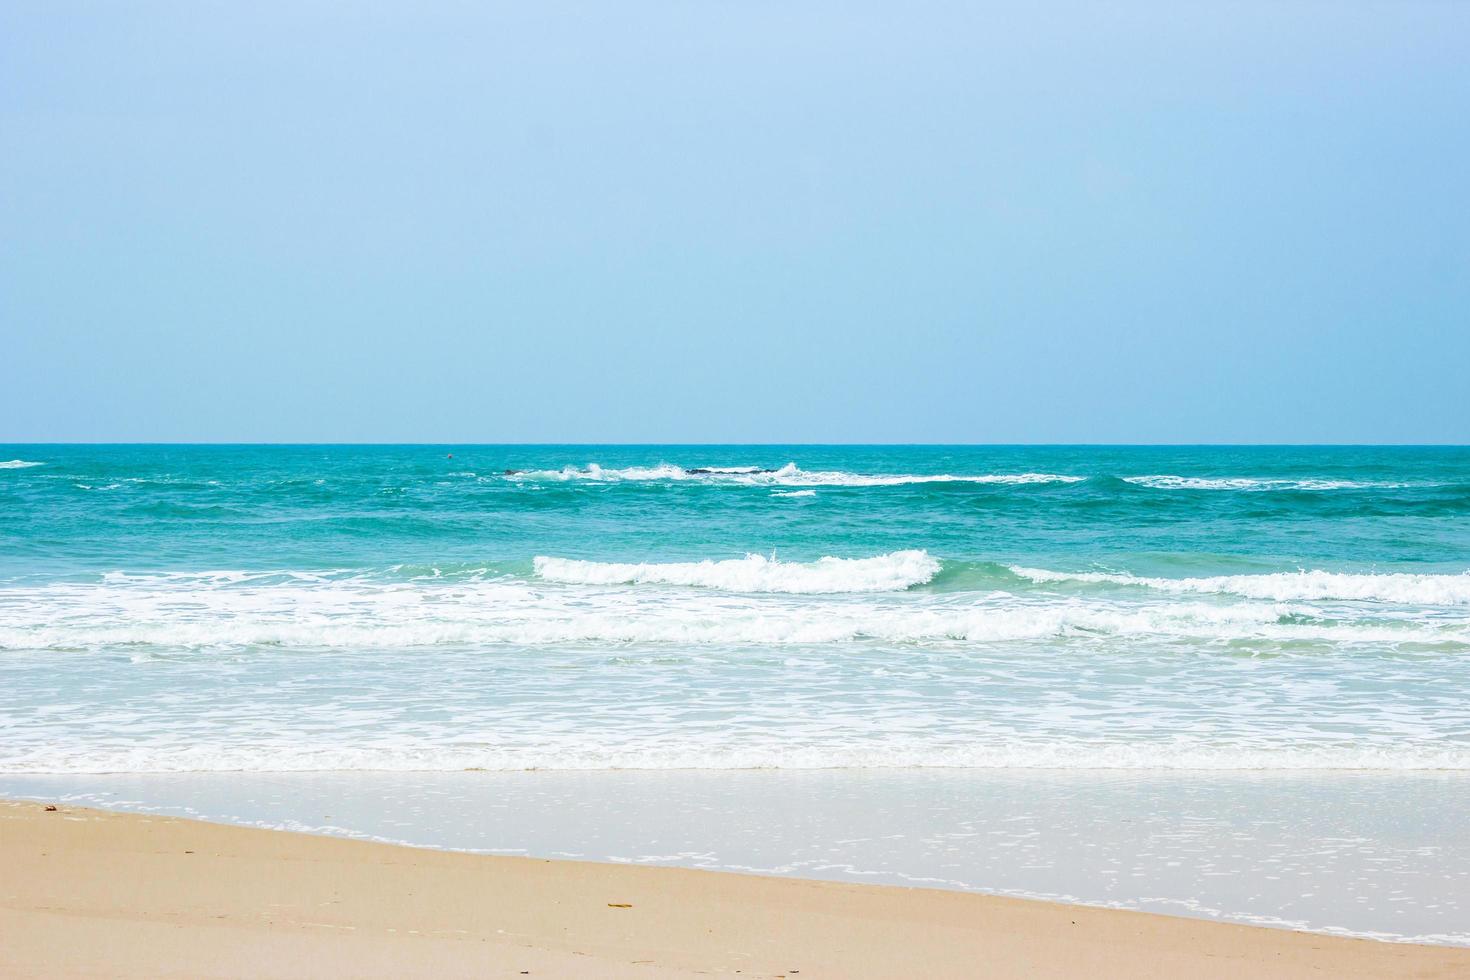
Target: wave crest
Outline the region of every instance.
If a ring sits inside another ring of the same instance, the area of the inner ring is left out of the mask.
[[[852,559],[825,557],[809,563],[785,562],[751,553],[741,559],[679,563],[610,563],[541,556],[534,558],[535,574],[546,581],[584,585],[653,584],[701,587],[744,593],[823,594],[898,591],[929,582],[940,570],[940,562],[922,550],[904,550],[870,558]]]
[[[1347,489],[1402,489],[1415,484],[1387,481],[1358,481],[1335,479],[1303,478],[1223,478],[1191,477],[1167,474],[1122,477],[1123,482],[1155,489],[1176,490],[1226,490],[1247,491],[1296,490],[1319,491]]]
[[[1319,570],[1276,573],[1183,578],[1144,577],[1127,573],[1083,572],[1063,572],[1012,566],[1012,573],[1039,584],[1071,582],[1138,586],[1174,593],[1214,593],[1277,601],[1330,600],[1379,601],[1411,605],[1470,605],[1470,572],[1455,574],[1427,574],[1393,573],[1369,574],[1336,573]]]
[[[16,469],[27,468],[45,465],[45,463],[40,461],[30,461],[17,459],[6,461],[0,461],[0,469]]]
[[[382,581],[305,573],[264,575],[220,572],[196,575],[132,575],[98,582],[0,588],[0,650],[126,649],[145,660],[156,653],[257,648],[391,650],[445,646],[600,644],[795,646],[858,643],[936,645],[1052,641],[1089,646],[1122,636],[1159,644],[1263,644],[1280,651],[1284,644],[1363,644],[1464,649],[1470,645],[1470,619],[1326,618],[1309,607],[1264,602],[1164,601],[1125,603],[1104,599],[1022,597],[1003,591],[957,595],[891,592],[818,596],[540,584],[502,576]],[[792,567],[831,571],[815,561],[805,566],[782,563],[758,575],[790,575]],[[604,567],[596,573],[611,578],[624,573]]]
[[[503,475],[508,480],[526,482],[565,482],[582,481],[607,483],[669,481],[693,481],[705,483],[764,486],[805,487],[875,487],[933,483],[961,483],[1018,485],[1052,483],[1072,483],[1086,480],[1084,476],[1030,472],[1009,474],[865,474],[842,471],[805,471],[792,462],[778,468],[766,469],[752,466],[730,467],[682,467],[665,463],[656,466],[607,468],[591,462],[585,467],[567,467],[557,470],[509,471]]]

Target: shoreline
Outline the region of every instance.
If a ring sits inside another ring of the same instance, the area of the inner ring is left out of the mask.
[[[1470,948],[1382,942],[1162,915],[954,891],[770,877],[678,868],[481,855],[89,808],[0,800],[0,848],[7,871],[0,908],[0,972],[8,976],[460,976],[687,976],[700,973],[750,977],[1048,976],[1347,977],[1470,975]]]
[[[1161,914],[1375,940],[1470,947],[1466,919],[1470,857],[1446,846],[1470,832],[1462,806],[1466,779],[1421,774],[1290,777],[1241,774],[1221,776],[1081,772],[1062,774],[870,770],[862,772],[662,772],[153,774],[111,777],[13,776],[0,777],[0,796],[472,853],[662,866],[948,890]]]

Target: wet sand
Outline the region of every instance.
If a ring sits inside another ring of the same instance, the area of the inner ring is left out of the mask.
[[[0,975],[21,977],[624,976],[859,977],[1470,977],[1470,949],[1391,944],[1147,914],[944,891],[783,879],[670,868],[481,856],[72,807],[5,801],[0,810]]]

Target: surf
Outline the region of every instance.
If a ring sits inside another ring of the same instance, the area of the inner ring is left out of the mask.
[[[1221,594],[1276,601],[1307,600],[1334,600],[1388,602],[1406,605],[1470,605],[1470,571],[1456,574],[1380,573],[1340,573],[1321,570],[1176,578],[1140,576],[1125,572],[1069,572],[1011,566],[1010,572],[1035,584],[1058,584],[1075,583],[1132,586],[1172,593]]]
[[[1086,476],[1036,472],[968,474],[861,473],[837,470],[804,470],[791,462],[774,469],[755,466],[698,466],[686,468],[666,463],[649,466],[607,467],[594,463],[581,467],[567,467],[557,470],[511,470],[502,475],[504,479],[517,482],[577,482],[606,483],[667,481],[735,485],[796,487],[882,487],[937,483],[959,483],[1017,485],[1083,482]]]
[[[824,557],[810,563],[788,562],[749,553],[744,558],[667,563],[615,563],[537,556],[533,563],[536,576],[546,581],[585,585],[653,584],[707,588],[744,593],[824,594],[899,591],[932,581],[942,564],[923,550],[904,550],[869,558]]]

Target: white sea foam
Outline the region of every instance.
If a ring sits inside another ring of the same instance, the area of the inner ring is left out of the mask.
[[[539,556],[533,560],[536,575],[547,581],[587,585],[656,584],[702,587],[742,593],[780,593],[803,594],[877,592],[906,589],[930,581],[940,569],[940,562],[922,550],[906,550],[870,558],[852,559],[825,557],[810,563],[785,562],[755,554],[739,559],[677,563],[612,563]]]
[[[0,658],[8,671],[0,706],[10,728],[0,743],[0,772],[357,769],[996,767],[1267,769],[1470,769],[1465,686],[1470,620],[1462,607],[1431,612],[1351,606],[1325,612],[1309,603],[1136,591],[853,591],[849,564],[747,560],[625,567],[655,582],[629,585],[613,565],[578,563],[578,576],[615,582],[552,582],[494,569],[409,567],[372,573],[345,571],[116,573],[100,580],[0,586]],[[917,552],[849,561],[885,576],[934,558]],[[805,593],[731,590],[832,584],[844,575],[847,592]]]
[[[1357,574],[1309,570],[1294,572],[1185,578],[1146,577],[1125,573],[1089,572],[1064,572],[1013,566],[1011,572],[1037,583],[1077,582],[1137,586],[1174,593],[1214,593],[1277,601],[1337,600],[1389,602],[1410,605],[1470,605],[1470,572],[1455,574],[1421,574],[1403,573]]]
[[[1123,637],[1214,646],[1249,640],[1274,649],[1285,643],[1470,646],[1470,622],[1462,619],[1324,619],[1309,607],[1257,602],[1130,602],[1022,598],[1002,592],[957,595],[851,591],[860,584],[901,586],[902,581],[919,577],[933,559],[920,554],[853,573],[834,563],[801,565],[745,559],[703,567],[571,565],[579,584],[535,583],[505,578],[422,580],[394,583],[309,576],[265,576],[242,573],[118,577],[103,583],[0,588],[0,650],[125,649],[150,657],[150,651],[264,648],[387,650],[445,646],[553,646],[561,643],[780,646],[842,643],[977,644],[1038,640],[1092,643]],[[683,584],[720,583],[710,590],[610,588],[640,574]],[[760,589],[840,588],[848,594],[780,594]]]
[[[6,461],[0,461],[0,469],[17,469],[33,467],[45,465],[44,462],[36,461],[30,461],[17,459]]]
[[[786,497],[793,498],[816,497],[816,491],[811,489],[801,489],[803,490],[781,491],[773,491],[771,495],[774,497]]]
[[[898,743],[858,738],[818,745],[795,745],[781,737],[731,744],[731,740],[687,737],[611,739],[588,733],[582,738],[541,739],[515,746],[449,744],[407,738],[292,742],[282,739],[218,742],[166,738],[127,746],[55,744],[0,749],[0,773],[99,773],[377,771],[420,772],[487,771],[916,769],[921,768],[1099,770],[1301,771],[1305,770],[1470,771],[1470,748],[1462,745],[1214,745],[1181,741],[999,740],[963,745],[917,739]]]
[[[1361,481],[1305,478],[1301,479],[1269,478],[1219,478],[1193,477],[1165,474],[1122,477],[1125,482],[1157,489],[1264,491],[1277,490],[1299,490],[1320,491],[1346,489],[1391,489],[1408,487],[1413,484],[1385,481]]]
[[[805,471],[790,462],[778,469],[766,470],[754,467],[681,467],[667,463],[643,467],[606,468],[591,462],[585,467],[568,467],[558,470],[544,470],[507,473],[505,479],[524,482],[560,482],[583,481],[607,483],[665,481],[692,481],[741,485],[804,487],[874,487],[934,483],[962,483],[1015,485],[1077,482],[1087,479],[1083,476],[1043,473],[985,474],[960,475],[948,474],[865,474],[842,471]]]

